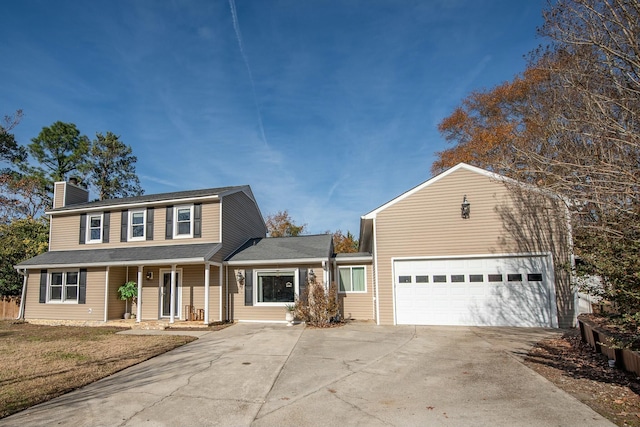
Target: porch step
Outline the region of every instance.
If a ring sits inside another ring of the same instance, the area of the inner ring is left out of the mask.
[[[169,326],[169,322],[161,321],[142,321],[138,323],[133,323],[130,329],[139,330],[166,330]]]

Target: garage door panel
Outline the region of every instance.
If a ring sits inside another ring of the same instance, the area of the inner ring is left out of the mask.
[[[550,301],[551,289],[549,268],[545,257],[485,257],[487,258],[395,261],[394,265],[396,308],[396,322],[400,324],[523,326],[553,326],[552,318],[555,301]],[[421,276],[421,281],[428,276],[428,283],[417,283],[417,276]],[[408,283],[398,283],[398,279],[401,274]],[[446,282],[438,282],[433,279],[446,277]]]

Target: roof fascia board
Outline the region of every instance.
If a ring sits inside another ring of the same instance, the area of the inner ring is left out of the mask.
[[[93,207],[77,208],[78,209],[71,208],[58,211],[59,210],[53,211],[54,210],[45,211],[45,214],[50,215],[56,215],[80,212],[91,212],[136,207],[142,207],[164,205],[169,205],[181,203],[187,203],[208,200],[218,200],[220,195],[209,195],[205,196],[184,198],[161,200],[144,202],[118,203],[111,204]]]
[[[295,259],[289,259],[267,260],[258,260],[226,261],[223,263],[224,265],[235,266],[262,265],[292,264],[317,263],[321,263],[327,260],[327,258],[299,258]]]
[[[361,257],[343,257],[345,258],[339,257],[335,257],[336,263],[339,264],[343,263],[360,262],[365,262],[369,261],[369,262],[373,260],[373,256],[365,256]]]
[[[203,264],[207,262],[212,262],[200,257],[195,258],[165,259],[135,260],[137,261],[119,261],[103,262],[81,263],[47,264],[13,266],[17,270],[53,269],[56,268],[85,267],[130,266],[142,266],[180,264]]]

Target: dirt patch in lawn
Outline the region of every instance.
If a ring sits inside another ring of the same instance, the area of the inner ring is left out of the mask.
[[[0,418],[76,389],[128,367],[195,340],[195,337],[160,335],[162,336],[115,335],[122,328],[102,327],[42,326],[8,321],[0,321],[0,402]]]
[[[610,368],[606,357],[594,351],[580,339],[579,330],[574,329],[568,331],[561,337],[543,340],[533,348],[525,359],[525,364],[552,382],[557,386],[567,392],[619,426],[640,426],[640,379],[635,375],[616,368]]]

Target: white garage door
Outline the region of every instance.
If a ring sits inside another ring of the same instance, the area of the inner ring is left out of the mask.
[[[497,257],[458,259],[412,260],[394,261],[395,314],[397,324],[434,325],[468,325],[546,327],[557,327],[557,314],[555,302],[555,292],[548,257]]]

